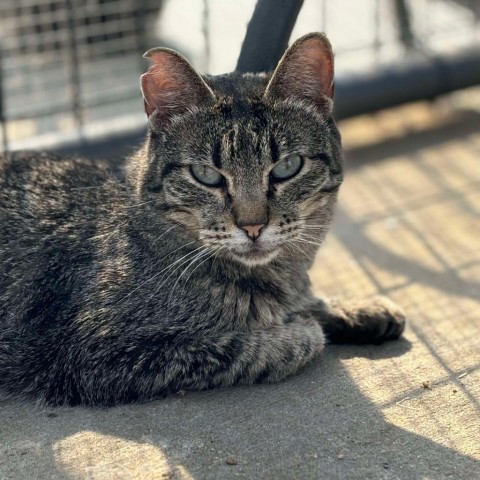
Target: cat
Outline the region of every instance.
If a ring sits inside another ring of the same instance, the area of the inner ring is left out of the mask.
[[[201,77],[180,54],[165,48],[152,49],[144,55],[154,63],[140,79],[149,126],[146,142],[121,170],[99,162],[78,158],[61,158],[45,153],[14,152],[0,161],[0,389],[5,396],[29,397],[48,405],[112,405],[135,401],[145,401],[175,393],[245,384],[279,381],[296,373],[323,350],[326,342],[376,343],[400,337],[406,323],[401,309],[384,297],[359,303],[321,300],[312,297],[307,271],[330,226],[338,191],[343,179],[341,140],[332,116],[334,60],[331,46],[325,35],[313,32],[293,42],[272,74],[231,74]]]

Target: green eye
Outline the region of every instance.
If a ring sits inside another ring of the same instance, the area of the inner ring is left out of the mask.
[[[207,166],[201,165],[191,165],[190,169],[193,177],[199,182],[205,185],[213,187],[218,187],[222,185],[223,181],[223,176],[215,170]]]
[[[277,163],[271,171],[271,174],[274,180],[280,181],[285,180],[291,178],[297,174],[301,169],[303,165],[303,158],[299,155],[292,155],[284,160]]]

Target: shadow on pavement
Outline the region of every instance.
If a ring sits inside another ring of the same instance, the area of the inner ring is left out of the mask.
[[[42,410],[29,404],[5,403],[1,406],[0,421],[6,441],[0,476],[6,478],[213,478],[321,478],[332,479],[399,478],[406,479],[429,478],[476,478],[480,470],[475,460],[433,441],[397,427],[386,421],[378,408],[362,395],[341,363],[345,359],[366,355],[371,361],[408,355],[410,344],[406,339],[376,347],[328,347],[326,354],[299,375],[280,384],[213,391],[166,399],[143,405],[125,406],[109,409],[66,409]],[[226,465],[228,457],[236,458],[238,465]]]

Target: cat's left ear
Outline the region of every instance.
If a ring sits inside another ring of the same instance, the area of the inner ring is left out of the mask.
[[[287,99],[300,100],[314,105],[323,111],[331,112],[334,89],[333,79],[334,75],[334,62],[332,48],[328,39],[323,33],[310,33],[296,40],[293,44],[284,54],[273,74],[267,86],[264,96],[268,99]]]
[[[147,72],[141,76],[141,87],[144,99],[146,113],[152,127],[163,127],[174,115],[183,113],[194,107],[203,106],[213,103],[215,99],[213,92],[185,58],[173,50],[166,48],[154,48],[145,53],[144,57],[151,60],[155,63],[149,67]]]

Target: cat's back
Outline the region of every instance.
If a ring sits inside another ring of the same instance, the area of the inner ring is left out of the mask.
[[[115,174],[105,163],[81,158],[63,158],[50,153],[22,152],[14,152],[0,158],[0,245],[4,245],[18,236],[33,235],[50,235],[73,228],[78,232],[96,220],[99,208],[105,207],[110,203],[115,203]]]
[[[96,188],[99,194],[103,194],[102,187],[113,177],[111,169],[104,163],[82,158],[69,158],[43,152],[15,152],[7,155],[0,156],[0,211],[4,214],[20,214],[24,219],[34,215],[38,218],[52,214],[55,210],[56,218],[61,211],[68,212],[68,207],[88,206],[88,200],[97,195]]]
[[[107,165],[100,162],[77,158],[64,158],[48,153],[16,152],[0,158],[0,292],[0,317],[38,292],[43,296],[49,291],[57,291],[72,280],[69,265],[75,265],[80,269],[81,265],[92,261],[91,243],[89,239],[98,235],[104,221],[111,218],[119,201],[118,189],[121,184]]]

